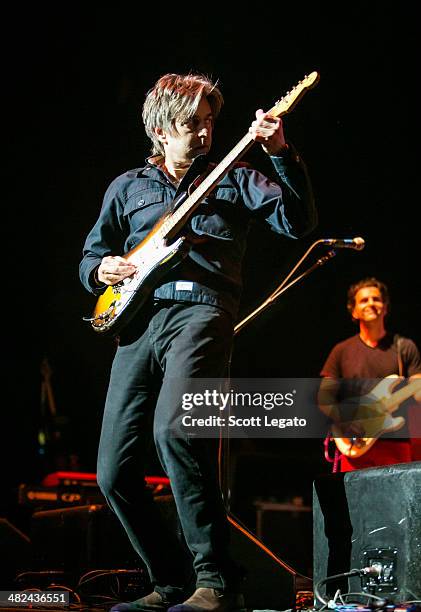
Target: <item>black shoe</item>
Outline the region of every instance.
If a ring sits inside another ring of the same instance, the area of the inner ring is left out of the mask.
[[[183,603],[175,605],[169,608],[167,612],[238,612],[245,609],[244,596],[239,593],[226,592],[211,588],[203,587],[196,589],[192,596]]]
[[[131,602],[124,602],[117,604],[111,608],[109,612],[165,612],[175,603],[166,601],[163,598],[158,592],[155,591],[141,598]]]

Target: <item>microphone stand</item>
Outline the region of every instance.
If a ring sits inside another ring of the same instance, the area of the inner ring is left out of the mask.
[[[268,555],[285,571],[293,576],[297,586],[300,582],[303,588],[311,590],[311,579],[294,569],[265,546],[241,520],[230,511],[231,489],[231,473],[229,465],[229,437],[223,437],[220,432],[218,456],[219,481],[227,515],[227,519],[233,528],[240,532]],[[260,305],[237,324],[234,328],[234,337],[247,325],[267,308],[275,303],[279,297],[298,282],[308,276],[311,272],[325,264],[337,254],[333,248],[325,255],[319,258],[316,262],[294,279],[288,282],[314,248],[320,244],[326,244],[322,238],[313,243],[279,285]]]
[[[238,323],[234,328],[234,337],[240,331],[249,323],[268,307],[272,305],[285,291],[307,276],[312,272],[326,263],[336,255],[336,251],[333,249],[329,251],[326,255],[320,258],[309,268],[289,283],[287,285],[286,283],[300,266],[314,248],[318,245],[324,243],[324,239],[320,239],[313,243],[276,289],[253,311]]]

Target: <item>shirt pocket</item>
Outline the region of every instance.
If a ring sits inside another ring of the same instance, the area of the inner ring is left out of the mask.
[[[132,232],[149,232],[157,222],[163,215],[167,209],[166,202],[166,195],[163,189],[144,189],[131,194],[124,207],[123,216],[130,228]]]
[[[200,206],[196,215],[192,218],[191,225],[194,232],[199,235],[204,235],[223,240],[234,240],[238,234],[240,227],[240,221],[242,216],[239,212],[239,208],[237,202],[239,195],[235,188],[225,187],[217,187],[210,196],[206,198]]]

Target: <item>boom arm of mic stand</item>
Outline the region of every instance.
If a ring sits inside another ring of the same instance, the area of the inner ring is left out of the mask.
[[[326,255],[320,258],[309,268],[289,283],[286,284],[291,277],[310,253],[318,244],[323,243],[323,240],[318,240],[312,244],[303,256],[288,274],[282,282],[268,298],[263,302],[253,311],[237,324],[234,328],[234,336],[249,323],[257,317],[264,310],[275,302],[277,298],[300,280],[309,275],[314,270],[325,264],[336,255],[336,251],[334,250],[329,251]]]

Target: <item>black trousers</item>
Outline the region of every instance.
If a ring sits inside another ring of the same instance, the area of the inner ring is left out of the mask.
[[[145,486],[145,457],[152,434],[160,461],[170,480],[176,506],[186,542],[193,556],[193,566],[197,576],[196,585],[226,590],[233,589],[238,580],[238,570],[228,552],[228,523],[217,476],[217,440],[171,436],[169,427],[180,410],[180,385],[187,378],[218,378],[226,374],[232,345],[233,325],[230,314],[210,305],[159,301],[151,305],[147,322],[135,321],[121,338],[112,367],[99,448],[97,477],[102,491],[124,527],[133,546],[146,565],[156,590],[170,599],[180,594],[185,578],[182,574],[176,539],[169,534]],[[177,380],[177,394],[173,393],[173,380]]]

